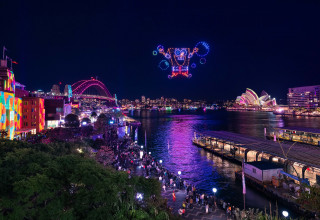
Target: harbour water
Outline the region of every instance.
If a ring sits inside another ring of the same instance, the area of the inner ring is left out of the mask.
[[[239,207],[243,207],[242,187],[240,182],[235,182],[235,177],[234,172],[241,169],[240,166],[198,148],[191,143],[195,132],[200,132],[208,130],[224,130],[264,138],[264,128],[280,127],[287,126],[320,127],[320,118],[290,117],[277,116],[269,112],[232,112],[221,110],[217,111],[197,112],[187,111],[175,113],[144,110],[133,111],[128,114],[143,123],[138,130],[138,144],[144,144],[145,140],[145,130],[147,134],[147,150],[158,160],[162,160],[165,167],[171,171],[177,173],[181,171],[181,176],[191,183],[195,185],[197,189],[208,194],[212,194],[212,187],[218,188],[217,196],[234,205]],[[275,201],[271,201],[262,194],[247,186],[246,203],[246,207],[258,208],[262,210],[266,207],[268,208],[270,203],[275,207]],[[280,211],[288,208],[278,203]],[[295,216],[294,211],[290,210],[292,214],[291,216]]]

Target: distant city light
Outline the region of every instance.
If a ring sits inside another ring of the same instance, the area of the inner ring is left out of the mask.
[[[161,165],[163,161],[161,159],[160,161],[159,161]]]
[[[181,175],[181,171],[178,171],[178,175],[180,176]]]

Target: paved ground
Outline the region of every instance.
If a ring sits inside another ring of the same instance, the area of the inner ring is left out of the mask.
[[[225,211],[218,208],[208,213],[205,213],[205,207],[203,206],[195,205],[192,209],[188,208],[187,207],[186,212],[182,219],[193,220],[224,220],[228,219],[226,214]],[[165,192],[162,192],[162,194],[168,201],[168,205],[173,208],[173,213],[177,214],[178,213],[178,209],[182,207],[182,202],[185,200],[186,194],[185,190],[181,190],[175,191],[176,199],[175,203],[173,200],[172,195],[173,190],[171,189],[170,189]]]

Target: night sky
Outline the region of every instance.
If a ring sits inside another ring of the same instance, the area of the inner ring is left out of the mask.
[[[60,82],[70,84],[83,79],[88,79],[93,76],[104,82],[112,94],[116,93],[119,98],[138,98],[142,95],[153,98],[163,96],[167,97],[201,99],[234,99],[248,88],[255,90],[259,96],[263,89],[273,97],[285,99],[288,87],[304,86],[320,84],[320,1],[303,0],[299,1],[286,0],[268,1],[179,1],[172,0],[162,1],[141,1],[137,0],[121,1],[88,1],[30,1],[0,0],[0,46],[5,45],[8,50],[7,54],[19,63],[14,68],[16,80],[26,85],[28,90],[42,89],[49,92],[52,85]],[[198,41],[207,41],[211,48],[205,65],[198,64],[191,79],[168,79],[169,71],[161,71],[157,66],[163,57],[151,55],[159,43],[166,47],[188,47],[193,48]]]

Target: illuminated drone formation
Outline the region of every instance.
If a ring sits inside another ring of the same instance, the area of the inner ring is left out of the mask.
[[[210,47],[209,47],[208,43],[202,41],[197,43],[195,47],[191,50],[190,48],[168,48],[166,53],[163,46],[159,45],[156,50],[153,51],[153,55],[156,56],[158,53],[163,55],[166,59],[160,61],[159,65],[157,66],[162,70],[167,70],[170,66],[171,63],[171,75],[168,75],[168,78],[171,79],[180,75],[188,78],[192,77],[192,75],[189,71],[190,58],[191,59],[196,54],[199,59],[199,63],[205,65],[206,61],[205,57],[209,52]],[[193,69],[197,67],[196,63],[192,63],[191,66]]]

